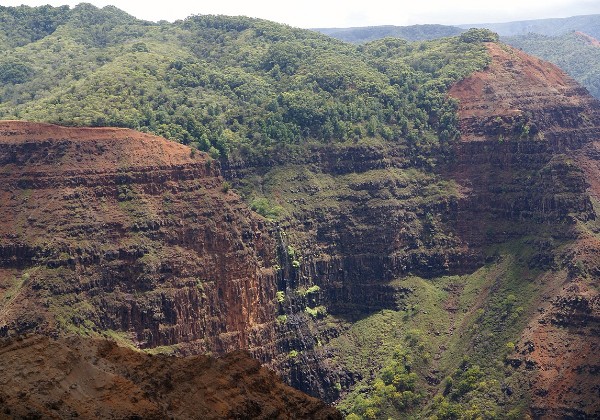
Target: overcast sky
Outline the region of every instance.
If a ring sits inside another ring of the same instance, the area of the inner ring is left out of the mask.
[[[164,20],[173,21],[194,14],[210,14],[243,15],[262,18],[303,28],[364,26],[377,25],[407,25],[428,23],[451,24],[485,23],[556,17],[565,17],[586,14],[600,14],[600,0],[498,0],[491,2],[483,0],[307,0],[288,2],[284,0],[202,0],[196,1],[174,0],[151,1],[147,0],[88,0],[87,2],[101,7],[111,4],[139,18],[153,21]],[[76,5],[81,1],[63,0],[0,0],[0,5],[9,6],[24,4],[33,6],[47,4],[56,5]]]

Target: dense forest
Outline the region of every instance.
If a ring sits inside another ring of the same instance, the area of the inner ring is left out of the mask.
[[[248,156],[282,148],[293,148],[308,142],[353,141],[370,138],[393,140],[405,138],[418,149],[422,131],[439,132],[442,142],[453,140],[457,134],[453,113],[454,105],[443,93],[450,84],[485,64],[487,59],[480,45],[462,41],[458,38],[416,45],[400,41],[379,41],[364,47],[356,47],[313,33],[254,19],[198,16],[171,24],[139,21],[114,8],[97,9],[89,5],[81,5],[71,10],[60,8],[51,10],[20,8],[2,10],[4,22],[28,16],[16,31],[3,33],[4,44],[8,46],[1,62],[3,84],[0,88],[0,116],[73,125],[118,126],[150,131],[209,152],[216,157],[238,152]]]

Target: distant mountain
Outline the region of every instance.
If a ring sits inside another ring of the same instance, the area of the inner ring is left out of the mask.
[[[400,26],[387,25],[383,26],[357,27],[345,28],[318,28],[313,30],[343,41],[354,43],[364,43],[387,37],[401,38],[410,41],[419,41],[436,39],[444,37],[455,36],[461,34],[465,30],[454,26],[431,24],[424,25]]]
[[[590,35],[596,38],[600,38],[600,14],[588,15],[576,16],[565,18],[557,18],[496,23],[486,23],[457,25],[460,27],[466,29],[474,27],[486,28],[498,33],[501,36],[512,36],[525,35],[529,33],[533,33],[550,36],[558,36],[575,31],[581,31]]]
[[[396,26],[390,25],[343,28],[318,28],[314,30],[346,42],[357,43],[364,43],[388,37],[402,38],[408,41],[418,41],[429,40],[458,35],[468,28],[485,28],[493,31],[502,36],[518,36],[533,33],[549,36],[560,36],[575,31],[580,31],[590,35],[595,38],[600,38],[600,14],[576,16],[565,18],[556,18],[495,23],[478,23],[464,24],[453,26],[432,24],[405,26]]]

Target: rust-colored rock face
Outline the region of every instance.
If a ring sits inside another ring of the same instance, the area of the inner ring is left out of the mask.
[[[531,414],[536,418],[596,418],[600,413],[598,352],[600,348],[600,296],[597,291],[600,274],[600,241],[596,233],[580,226],[597,218],[595,209],[600,201],[600,104],[571,79],[554,66],[506,46],[491,43],[487,45],[493,60],[490,66],[453,86],[449,94],[458,99],[462,140],[456,147],[456,161],[448,172],[463,188],[464,196],[459,205],[458,229],[472,245],[497,242],[529,235],[533,238],[552,237],[566,244],[551,270],[540,280],[544,293],[535,317],[531,319],[517,344],[515,356],[510,362],[525,379],[522,386],[531,390]]]
[[[600,367],[598,355],[600,348],[600,341],[598,335],[600,324],[600,301],[597,278],[591,285],[589,279],[574,278],[553,283],[559,289],[539,307],[539,315],[530,322],[517,345],[516,358],[510,361],[528,376],[531,385],[531,410],[535,418],[596,418],[600,415],[599,388]],[[600,242],[593,243],[579,243],[579,247],[592,245],[594,253],[598,254]]]
[[[322,402],[283,384],[274,373],[264,368],[246,352],[238,351],[217,359],[206,356],[172,357],[162,355],[152,356],[118,346],[113,342],[72,337],[58,340],[36,335],[24,338],[0,340],[0,415],[15,418],[129,418],[162,419],[168,418],[209,419],[341,419],[340,413]]]
[[[593,220],[596,216],[587,189],[590,182],[596,182],[582,171],[580,162],[575,164],[573,157],[576,151],[591,147],[600,140],[600,104],[573,80],[556,67],[510,47],[494,43],[486,44],[493,60],[486,70],[478,72],[454,85],[448,93],[459,101],[459,118],[462,135],[461,140],[456,146],[456,160],[449,170],[450,176],[462,186],[464,198],[460,204],[462,215],[457,218],[458,229],[469,243],[476,245],[492,241],[498,242],[529,233],[535,233],[541,223],[573,224],[577,220]]]
[[[459,111],[461,122],[462,141],[519,139],[554,140],[569,146],[575,134],[599,137],[598,118],[599,112],[596,100],[589,95],[586,90],[554,65],[531,56],[511,47],[495,43],[488,43],[487,46],[493,62],[486,70],[478,72],[451,87],[449,94],[460,101]]]
[[[272,267],[274,246],[261,221],[244,205],[239,197],[224,188],[217,163],[200,152],[194,153],[187,147],[158,137],[123,129],[66,128],[43,124],[10,121],[0,123],[0,295],[4,301],[0,313],[0,327],[5,334],[33,331],[62,331],[75,329],[83,333],[112,330],[118,335],[126,335],[141,347],[167,346],[182,343],[181,350],[222,352],[240,348],[254,348],[259,340],[262,354],[268,354],[273,335],[275,276]]]

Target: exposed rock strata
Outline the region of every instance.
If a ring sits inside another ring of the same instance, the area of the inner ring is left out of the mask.
[[[180,348],[185,352],[225,352],[240,348],[259,349],[264,358],[273,352],[275,303],[274,242],[269,236],[263,221],[252,213],[235,194],[227,191],[219,174],[218,163],[181,145],[153,136],[122,129],[85,129],[19,122],[1,122],[0,127],[0,271],[0,292],[4,301],[0,313],[0,319],[5,335],[33,330],[54,331],[77,328],[82,332],[114,330],[144,348],[187,343]]]
[[[493,59],[489,67],[456,84],[450,89],[449,94],[459,100],[459,113],[462,138],[456,146],[456,162],[449,167],[449,175],[461,185],[465,195],[459,206],[459,229],[471,244],[481,244],[491,240],[500,241],[536,232],[543,223],[558,225],[557,233],[569,234],[570,230],[561,228],[579,221],[593,220],[596,216],[587,190],[590,181],[573,155],[581,148],[600,140],[600,104],[573,80],[552,64],[542,61],[510,47],[490,42],[487,46]]]
[[[456,147],[457,159],[449,174],[464,188],[465,194],[459,205],[459,225],[471,244],[482,244],[530,235],[536,238],[552,238],[570,244],[558,256],[551,243],[540,247],[540,251],[530,261],[530,267],[552,270],[542,281],[545,291],[536,316],[530,321],[509,361],[526,378],[522,385],[531,392],[531,415],[536,418],[594,418],[600,416],[600,380],[597,357],[600,346],[600,307],[597,281],[600,261],[600,243],[597,232],[578,228],[583,222],[595,221],[600,195],[598,180],[600,173],[600,103],[556,67],[506,46],[488,44],[493,60],[488,69],[477,73],[452,87],[449,94],[460,100],[459,113],[463,139]]]
[[[462,141],[493,140],[530,140],[548,141],[556,152],[572,146],[578,146],[600,136],[598,101],[589,95],[587,91],[555,65],[528,55],[511,47],[495,43],[487,43],[492,62],[488,68],[476,73],[454,85],[448,93],[459,100],[460,127]]]
[[[405,150],[392,144],[316,147],[291,162],[280,156],[257,162],[230,162],[223,173],[233,182],[263,176],[265,190],[276,184],[277,191],[266,191],[292,208],[288,218],[268,232],[264,220],[249,211],[235,194],[225,193],[216,167],[199,154],[193,158],[187,148],[123,130],[80,131],[44,126],[53,136],[28,140],[37,130],[15,123],[5,124],[6,153],[2,156],[3,233],[0,251],[3,296],[9,300],[0,316],[6,323],[3,332],[57,329],[65,319],[82,330],[107,329],[126,334],[142,348],[176,344],[181,352],[222,351],[244,346],[282,373],[294,386],[331,401],[340,396],[335,385],[346,388],[358,379],[349,367],[341,371],[326,348],[327,341],[343,332],[343,323],[332,323],[315,307],[348,319],[382,309],[398,309],[411,290],[392,285],[391,280],[413,273],[425,277],[469,272],[482,265],[487,245],[540,234],[562,243],[582,241],[577,225],[597,218],[594,206],[598,199],[600,107],[586,92],[553,66],[506,47],[490,44],[491,66],[454,86],[449,93],[460,100],[459,114],[463,138],[455,147],[453,158],[433,171],[415,168]],[[585,339],[597,347],[593,331],[576,335],[582,318],[580,308],[570,309],[580,292],[548,295],[550,324],[558,336],[567,334],[575,347]],[[591,250],[581,255],[579,246],[557,259],[551,243],[543,244],[531,260],[532,268],[570,270],[570,280],[579,278],[577,260],[582,259],[588,275],[598,272],[597,256]],[[120,149],[122,134],[149,141],[129,160],[130,151]],[[574,400],[565,399],[544,407],[542,398],[533,409],[540,413],[573,408]],[[597,317],[596,288],[585,288],[592,325]],[[541,379],[532,385],[533,394],[554,389]],[[71,141],[90,134],[110,136],[90,143]],[[557,358],[544,362],[565,371],[569,359]],[[43,305],[58,318],[44,317]],[[557,277],[557,291],[567,279]],[[589,402],[581,411],[594,412]]]

